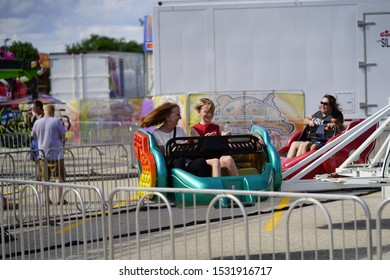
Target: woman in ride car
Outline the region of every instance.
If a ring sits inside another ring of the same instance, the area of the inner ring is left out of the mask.
[[[176,103],[166,102],[155,108],[141,119],[140,124],[141,127],[149,127],[157,125],[159,127],[152,133],[161,152],[165,155],[165,147],[167,142],[171,139],[177,137],[186,137],[185,133],[182,127],[178,126],[178,123],[181,118],[179,106]],[[211,169],[204,158],[189,159],[177,158],[170,163],[170,167],[180,168],[200,177],[211,177]]]
[[[326,130],[335,130],[336,134],[341,132],[344,128],[343,126],[344,118],[342,113],[340,110],[340,106],[337,102],[335,97],[328,94],[324,95],[320,103],[319,110],[312,115],[308,115],[304,120],[304,124],[307,125],[310,131],[310,139],[306,141],[294,141],[291,145],[286,158],[291,158],[296,156],[300,156],[308,151],[316,150],[324,146],[328,139],[326,136]]]

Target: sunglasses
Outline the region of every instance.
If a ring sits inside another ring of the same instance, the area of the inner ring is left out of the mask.
[[[327,102],[320,102],[320,105],[328,106],[330,104]]]

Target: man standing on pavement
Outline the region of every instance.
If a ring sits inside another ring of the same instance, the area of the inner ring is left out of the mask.
[[[28,126],[30,133],[32,130],[33,125],[36,121],[44,116],[43,104],[40,100],[35,100],[33,103],[32,108],[28,113]],[[30,159],[36,163],[37,165],[37,170],[39,170],[38,151],[39,149],[37,141],[32,137],[31,138],[30,148],[31,152],[30,155]],[[40,180],[40,176],[39,171],[38,171],[35,177],[35,180],[39,181]]]
[[[37,120],[34,124],[32,131],[32,136],[37,140],[39,149],[39,163],[41,180],[50,180],[52,175],[57,183],[65,182],[65,173],[64,156],[62,144],[65,137],[66,131],[60,119],[54,118],[55,112],[55,106],[50,104],[44,107],[44,117]],[[58,188],[58,203],[59,205],[62,193],[62,188]],[[47,162],[47,177],[45,177],[45,159]]]

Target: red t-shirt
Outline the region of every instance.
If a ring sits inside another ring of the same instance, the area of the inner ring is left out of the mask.
[[[220,129],[219,125],[211,123],[212,124],[204,125],[199,123],[192,126],[192,128],[193,128],[197,131],[200,136],[205,136],[206,133],[209,133],[216,132],[216,135],[221,135]]]

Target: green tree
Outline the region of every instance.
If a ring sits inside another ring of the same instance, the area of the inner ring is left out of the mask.
[[[140,53],[143,51],[142,44],[140,44],[135,41],[130,41],[126,42],[124,38],[117,39],[104,36],[100,36],[95,34],[91,34],[89,39],[84,39],[79,43],[72,44],[70,45],[66,45],[66,53],[75,53],[91,51],[116,51],[127,52]]]
[[[14,53],[15,57],[15,59],[22,59],[35,60],[37,55],[38,51],[32,44],[28,42],[14,41],[8,48],[8,50]]]

